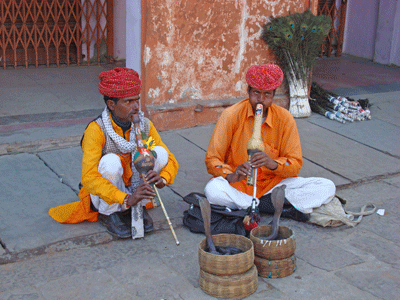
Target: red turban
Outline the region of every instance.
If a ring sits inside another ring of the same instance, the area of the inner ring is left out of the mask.
[[[137,72],[132,69],[126,68],[117,67],[112,70],[106,71],[101,72],[99,76],[100,81],[99,86],[99,92],[104,95],[111,97],[121,98],[139,95],[141,90],[141,81]]]
[[[268,90],[273,90],[277,88],[281,83],[283,79],[283,73],[281,69],[278,65],[270,64],[264,64],[260,65],[254,65],[249,68],[246,75],[246,80],[249,86],[257,89]]]

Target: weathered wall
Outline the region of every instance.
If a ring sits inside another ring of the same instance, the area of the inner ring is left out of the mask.
[[[396,0],[387,0],[383,1],[375,0],[353,0],[348,2],[347,10],[343,52],[349,54],[370,59],[383,64],[394,64],[400,67],[400,3]]]
[[[306,10],[310,7],[310,0],[277,0],[273,1],[247,0],[225,0],[221,1],[207,0],[143,0],[142,5],[142,54],[143,60],[141,74],[143,85],[142,101],[146,104],[148,114],[160,130],[188,127],[215,122],[223,109],[227,106],[245,97],[247,88],[245,73],[252,64],[257,64],[274,62],[274,58],[270,54],[267,46],[260,38],[261,31],[270,16],[279,16]],[[277,92],[277,101],[283,106],[287,105],[286,87],[283,85]]]
[[[376,35],[377,22],[378,16],[379,0],[356,0],[354,1],[348,1],[347,6],[347,10],[344,39],[343,52],[349,54],[369,59],[373,59],[374,53],[374,47]]]

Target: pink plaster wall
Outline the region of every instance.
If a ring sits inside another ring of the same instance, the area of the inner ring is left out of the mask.
[[[369,59],[373,59],[374,55],[375,44],[378,16],[379,0],[355,0],[347,2],[347,12],[345,30],[345,34],[343,52],[353,55]]]
[[[396,0],[353,0],[347,2],[346,26],[345,31],[343,52],[349,54],[373,60],[379,63],[400,65],[400,3]]]
[[[168,129],[194,126],[200,124],[215,122],[222,107],[237,99],[246,97],[245,73],[251,65],[274,62],[274,58],[270,54],[267,46],[260,38],[261,31],[270,16],[278,16],[303,11],[309,8],[309,0],[282,0],[270,1],[248,0],[226,0],[222,1],[206,0],[199,1],[187,0],[148,0],[146,4],[146,16],[142,23],[142,33],[145,37],[142,48],[143,52],[144,68],[141,73],[144,90],[143,100],[146,104],[148,113],[155,123],[169,123]],[[287,104],[284,100],[287,87],[283,86],[277,90],[278,98],[283,99],[283,106]],[[165,121],[173,115],[176,122]],[[175,119],[179,115],[180,120]],[[208,116],[203,115],[206,111]]]

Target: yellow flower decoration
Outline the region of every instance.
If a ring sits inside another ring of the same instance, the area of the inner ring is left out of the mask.
[[[155,148],[153,147],[157,145],[155,145],[155,140],[150,136],[144,143],[144,147],[149,150]]]

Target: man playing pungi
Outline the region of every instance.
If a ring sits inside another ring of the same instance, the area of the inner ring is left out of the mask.
[[[263,65],[251,66],[246,75],[249,97],[226,109],[221,115],[216,125],[209,144],[205,160],[208,172],[214,176],[205,187],[205,194],[210,203],[234,208],[247,209],[252,203],[253,186],[246,185],[246,175],[250,175],[251,167],[257,168],[256,196],[259,201],[259,212],[274,213],[274,208],[271,202],[271,191],[276,187],[286,184],[285,195],[285,205],[281,216],[291,218],[300,221],[307,221],[313,209],[329,202],[335,196],[335,186],[333,182],[327,179],[314,177],[308,178],[296,177],[302,165],[302,154],[300,141],[296,124],[292,115],[285,109],[272,103],[276,89],[280,85],[283,79],[283,73],[278,65]],[[255,109],[258,103],[263,104],[263,120],[261,130],[261,136],[265,151],[253,154],[249,163],[246,145],[252,135]]]
[[[140,101],[141,81],[137,72],[127,68],[116,68],[109,71],[105,71],[100,74],[99,92],[104,96],[106,106],[102,114],[88,125],[84,133],[81,143],[83,149],[81,187],[79,195],[80,201],[49,209],[49,213],[56,221],[64,223],[75,223],[87,220],[92,222],[98,220],[105,226],[110,234],[122,238],[130,237],[135,238],[143,237],[145,232],[152,230],[153,225],[145,206],[152,207],[150,199],[156,196],[151,184],[155,184],[156,188],[162,188],[168,184],[172,184],[177,173],[179,165],[174,156],[162,141],[156,129],[150,120],[146,118],[140,108]],[[153,139],[156,146],[151,150],[156,151],[155,167],[145,175],[146,182],[143,182],[133,164],[132,159],[133,155],[137,149],[135,133],[133,128],[132,117],[138,114],[140,119],[140,129],[149,137],[148,141]]]

